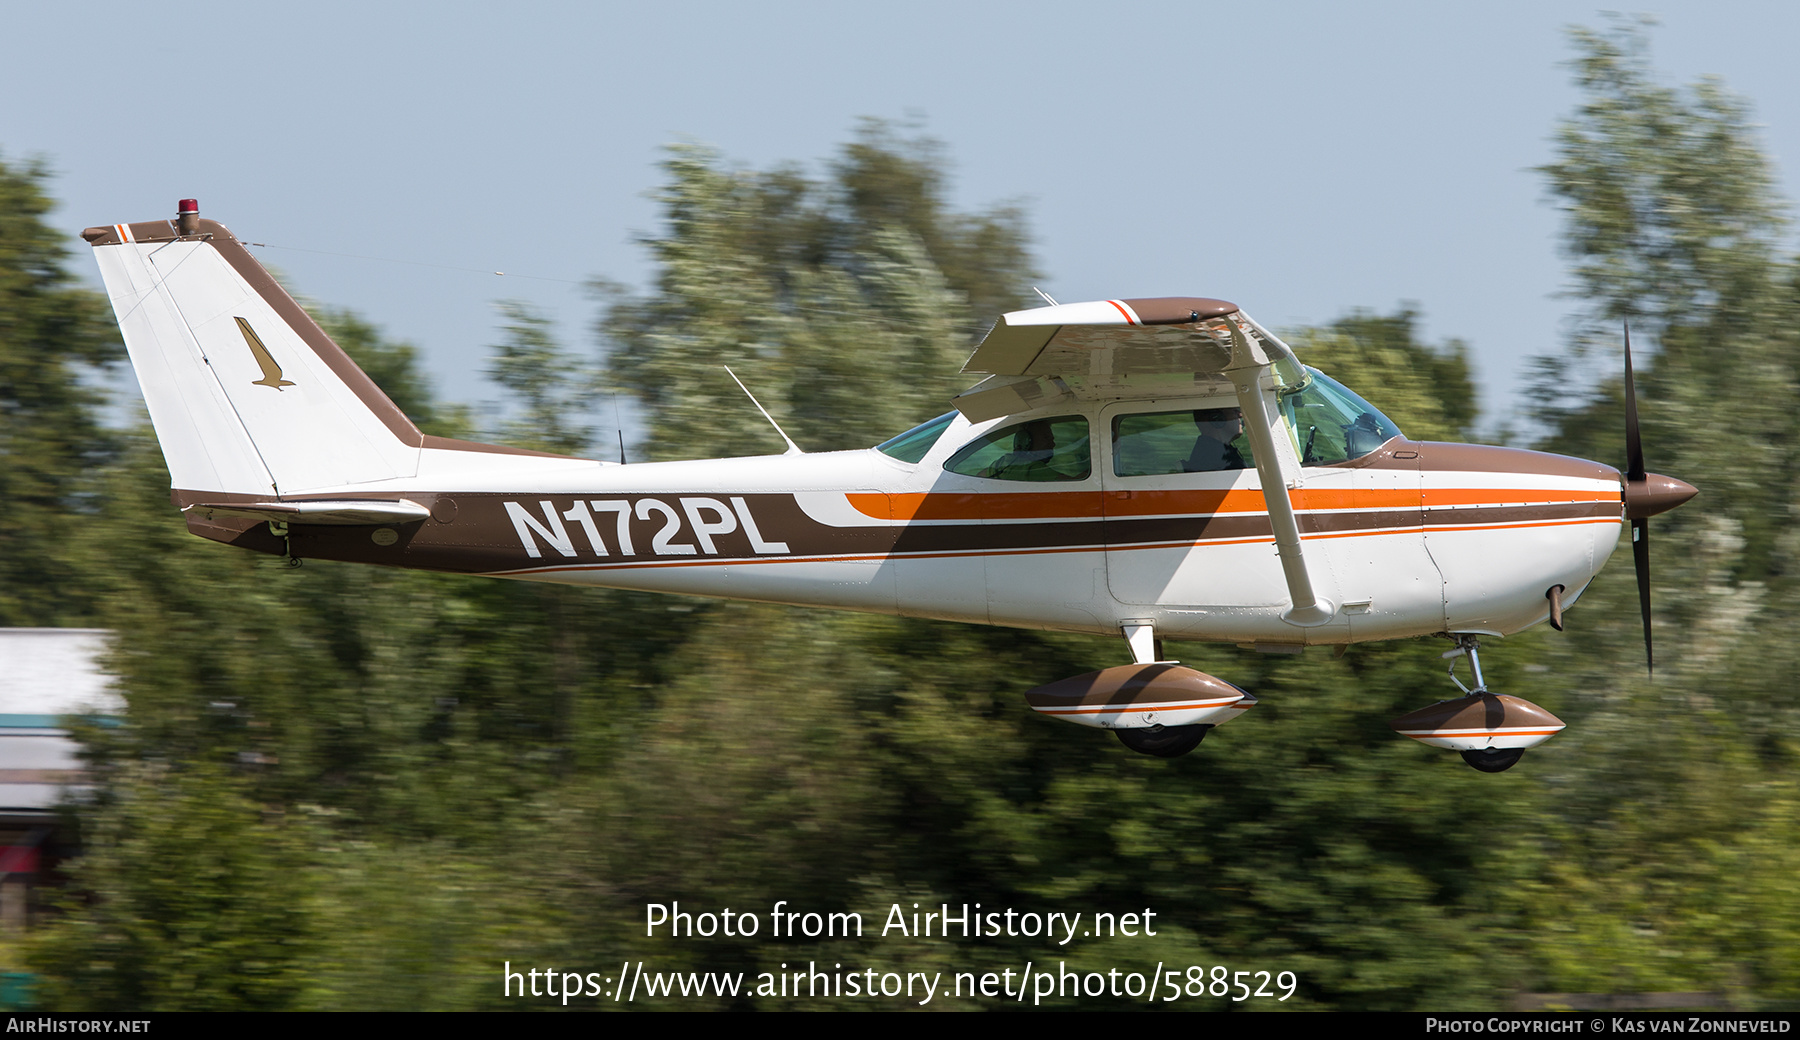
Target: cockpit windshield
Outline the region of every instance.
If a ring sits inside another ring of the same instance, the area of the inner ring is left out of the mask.
[[[1349,389],[1315,369],[1308,367],[1310,378],[1304,386],[1281,397],[1280,406],[1301,455],[1303,465],[1324,465],[1352,460],[1371,453],[1387,441],[1403,434],[1392,421]]]
[[[940,416],[896,436],[876,446],[879,451],[901,461],[917,465],[922,460],[958,414],[953,411]]]

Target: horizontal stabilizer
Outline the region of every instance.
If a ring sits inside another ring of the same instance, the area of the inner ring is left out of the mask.
[[[430,510],[414,501],[402,500],[318,500],[294,502],[252,502],[221,504],[201,503],[186,508],[183,513],[209,520],[233,518],[300,524],[343,526],[400,524],[423,520],[430,516]]]

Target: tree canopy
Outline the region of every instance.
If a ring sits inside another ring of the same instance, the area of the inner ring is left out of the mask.
[[[43,221],[52,204],[44,188],[49,175],[41,164],[0,162],[0,460],[0,621],[12,625],[79,623],[91,609],[87,588],[75,579],[77,565],[65,551],[70,515],[83,512],[90,486],[84,477],[104,462],[116,445],[100,415],[103,401],[97,370],[123,355],[106,301],[79,287],[64,266],[69,252],[62,238]]]
[[[648,450],[654,458],[715,457],[779,451],[781,443],[723,370],[728,365],[805,449],[868,447],[940,412],[966,382],[957,373],[969,349],[999,313],[1026,305],[1032,271],[1021,214],[1007,206],[972,215],[948,211],[939,150],[931,142],[898,140],[884,124],[868,123],[847,147],[824,183],[791,166],[762,172],[733,169],[711,150],[692,145],[672,148],[664,164],[664,232],[647,242],[660,267],[655,289],[648,297],[618,299],[599,323],[608,348],[609,380],[637,396],[649,418]]]

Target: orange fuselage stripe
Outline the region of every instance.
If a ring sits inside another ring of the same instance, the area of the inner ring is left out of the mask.
[[[965,520],[1080,519],[1107,516],[1212,515],[1266,512],[1262,491],[1255,489],[1224,490],[971,493],[847,493],[848,502],[860,513],[873,519],[910,521]],[[1468,488],[1464,489],[1304,489],[1290,492],[1290,502],[1299,510],[1369,510],[1616,502],[1621,500],[1620,491],[1600,490]]]
[[[1405,731],[1403,735],[1418,739],[1455,739],[1463,737],[1553,735],[1562,731],[1563,727],[1551,729],[1494,729],[1438,731]]]
[[[1238,703],[1242,697],[1232,700],[1223,699],[1189,703],[1163,703],[1140,706],[1127,706],[1111,705],[1096,707],[1070,708],[1051,708],[1034,706],[1034,710],[1044,714],[1060,715],[1083,714],[1118,714],[1138,712],[1194,710],[1226,706]]]

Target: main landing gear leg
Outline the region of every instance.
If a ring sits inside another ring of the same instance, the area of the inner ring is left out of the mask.
[[[1419,709],[1389,722],[1394,731],[1432,746],[1458,751],[1467,764],[1484,773],[1504,772],[1519,761],[1525,749],[1538,745],[1566,727],[1563,722],[1544,708],[1514,695],[1490,693],[1481,670],[1477,637],[1471,634],[1452,634],[1456,647],[1442,656],[1450,660],[1449,677],[1464,695]],[[1456,658],[1468,657],[1475,687],[1465,686],[1456,674]]]
[[[1442,657],[1450,660],[1449,675],[1452,682],[1467,695],[1488,693],[1481,670],[1478,657],[1479,645],[1478,637],[1466,634],[1460,634],[1453,637],[1457,644],[1456,648],[1443,654]],[[1455,668],[1457,659],[1465,655],[1469,658],[1475,684],[1473,689],[1467,687],[1456,677]]]
[[[1158,725],[1146,728],[1125,728],[1113,730],[1119,739],[1131,751],[1162,758],[1176,758],[1187,754],[1198,747],[1212,726],[1202,724],[1174,726]],[[1136,664],[1143,665],[1161,663],[1174,664],[1165,659],[1162,640],[1156,636],[1153,621],[1146,619],[1134,619],[1121,622],[1121,632],[1129,646]]]
[[[1125,621],[1120,624],[1120,629],[1137,664],[1148,664],[1162,660],[1161,654],[1162,648],[1160,639],[1156,636],[1153,621],[1134,619]]]

